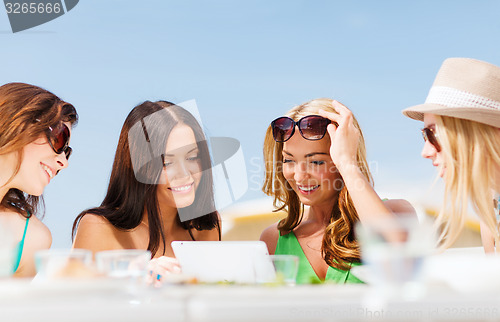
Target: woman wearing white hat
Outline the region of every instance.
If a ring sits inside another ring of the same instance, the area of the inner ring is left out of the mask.
[[[500,241],[497,200],[500,192],[500,67],[481,61],[467,58],[449,58],[444,61],[424,104],[411,107],[402,111],[405,116],[425,122],[421,133],[426,141],[421,156],[433,160],[433,165],[439,168],[439,175],[445,179],[445,200],[438,217],[438,224],[442,225],[443,229],[440,239],[443,249],[451,246],[462,230],[467,216],[469,201],[480,218],[482,243],[486,252],[493,252]]]

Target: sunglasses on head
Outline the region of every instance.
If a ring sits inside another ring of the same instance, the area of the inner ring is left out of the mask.
[[[325,136],[328,124],[332,123],[329,119],[316,115],[310,115],[302,118],[296,122],[292,119],[288,117],[280,117],[271,122],[271,126],[275,142],[285,142],[291,138],[295,131],[295,127],[297,126],[302,137],[308,140],[320,140]]]
[[[72,152],[72,148],[69,146],[70,132],[69,128],[63,123],[61,121],[59,124],[53,127],[49,127],[46,131],[46,135],[49,143],[54,152],[57,154],[65,153],[66,159],[70,159],[69,158]]]
[[[426,127],[422,129],[421,128],[422,134],[422,135],[425,141],[429,141],[435,148],[437,152],[441,152],[441,148],[434,129],[430,128],[431,127]]]

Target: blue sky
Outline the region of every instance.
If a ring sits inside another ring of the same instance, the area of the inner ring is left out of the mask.
[[[294,106],[314,98],[329,97],[340,100],[351,109],[361,124],[368,145],[368,155],[378,189],[392,196],[422,200],[433,199],[429,189],[435,175],[430,162],[419,157],[422,141],[419,122],[404,118],[401,113],[402,108],[423,102],[442,61],[448,57],[471,57],[500,65],[500,18],[500,2],[496,1],[238,1],[109,1],[84,0],[62,17],[24,32],[12,34],[5,10],[0,10],[0,83],[20,81],[42,86],[75,105],[80,115],[80,123],[74,131],[71,144],[75,150],[69,165],[45,190],[46,215],[44,220],[53,233],[53,247],[70,247],[71,224],[80,210],[100,204],[105,192],[120,130],[127,113],[141,101],[162,99],[177,102],[195,99],[205,127],[211,136],[230,136],[239,140],[246,159],[249,189],[241,200],[247,201],[262,197],[259,184],[262,179],[262,143],[268,123]]]

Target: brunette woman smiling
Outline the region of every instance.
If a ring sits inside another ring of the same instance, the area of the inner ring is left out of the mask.
[[[151,251],[153,276],[159,280],[167,273],[180,271],[178,264],[174,257],[171,242],[175,240],[220,240],[219,217],[214,205],[213,184],[208,146],[200,125],[190,113],[181,107],[169,102],[163,101],[154,102],[146,101],[133,109],[127,117],[121,131],[107,193],[100,206],[83,211],[76,219],[73,227],[75,248],[84,248],[96,251],[119,249],[142,249]]]
[[[68,159],[72,151],[69,146],[71,127],[77,122],[78,116],[74,107],[50,92],[39,87],[22,83],[11,83],[0,86],[0,214],[1,224],[11,232],[16,242],[13,267],[14,277],[31,277],[35,275],[34,253],[39,250],[49,248],[52,241],[50,230],[37,218],[40,197],[45,187],[60,171],[68,166]]]

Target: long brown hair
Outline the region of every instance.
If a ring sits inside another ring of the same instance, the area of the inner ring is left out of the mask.
[[[154,256],[158,250],[161,240],[164,250],[166,243],[160,213],[157,191],[163,168],[162,156],[170,133],[177,124],[185,124],[192,129],[197,142],[203,175],[195,195],[195,200],[192,205],[182,209],[183,212],[194,214],[188,217],[193,219],[181,222],[178,211],[177,222],[183,229],[210,230],[219,227],[218,214],[215,209],[213,190],[213,181],[210,169],[211,165],[208,146],[202,128],[190,112],[170,102],[164,101],[152,102],[146,101],[133,109],[127,117],[121,131],[106,196],[99,207],[88,209],[79,214],[73,223],[73,238],[79,222],[84,215],[88,213],[103,216],[116,228],[122,230],[130,230],[136,228],[141,222],[145,210],[148,216],[149,230],[149,241],[148,248]],[[131,135],[137,128],[143,135]],[[146,127],[146,123],[153,126]]]
[[[70,122],[73,126],[77,123],[78,115],[74,107],[49,91],[33,85],[22,83],[8,83],[0,87],[0,154],[17,153],[17,163],[13,174],[6,183],[7,185],[19,171],[22,163],[24,146],[34,141],[46,132],[47,128],[61,122]],[[43,201],[40,197],[27,194],[18,189],[11,188],[1,201],[1,206],[15,210],[26,217],[37,213],[39,201]]]
[[[350,263],[360,261],[360,249],[354,235],[354,226],[359,219],[347,189],[342,180],[342,186],[332,211],[330,219],[325,231],[322,243],[322,254],[326,263],[333,267],[345,270],[349,268]],[[272,130],[269,125],[266,134],[264,144],[264,159],[266,172],[263,191],[274,198],[273,203],[276,211],[283,210],[287,211],[288,215],[277,224],[281,233],[289,233],[302,222],[304,211],[304,206],[295,192],[285,178],[282,171],[283,163],[283,143],[277,142],[273,139]],[[310,101],[291,109],[286,115],[296,121],[305,116],[309,115],[318,114],[320,109],[337,113],[333,106],[333,100],[324,98]],[[363,136],[358,123],[353,116],[353,121],[360,134],[357,156],[357,161],[360,169],[369,182],[373,182],[366,160],[366,150]]]

